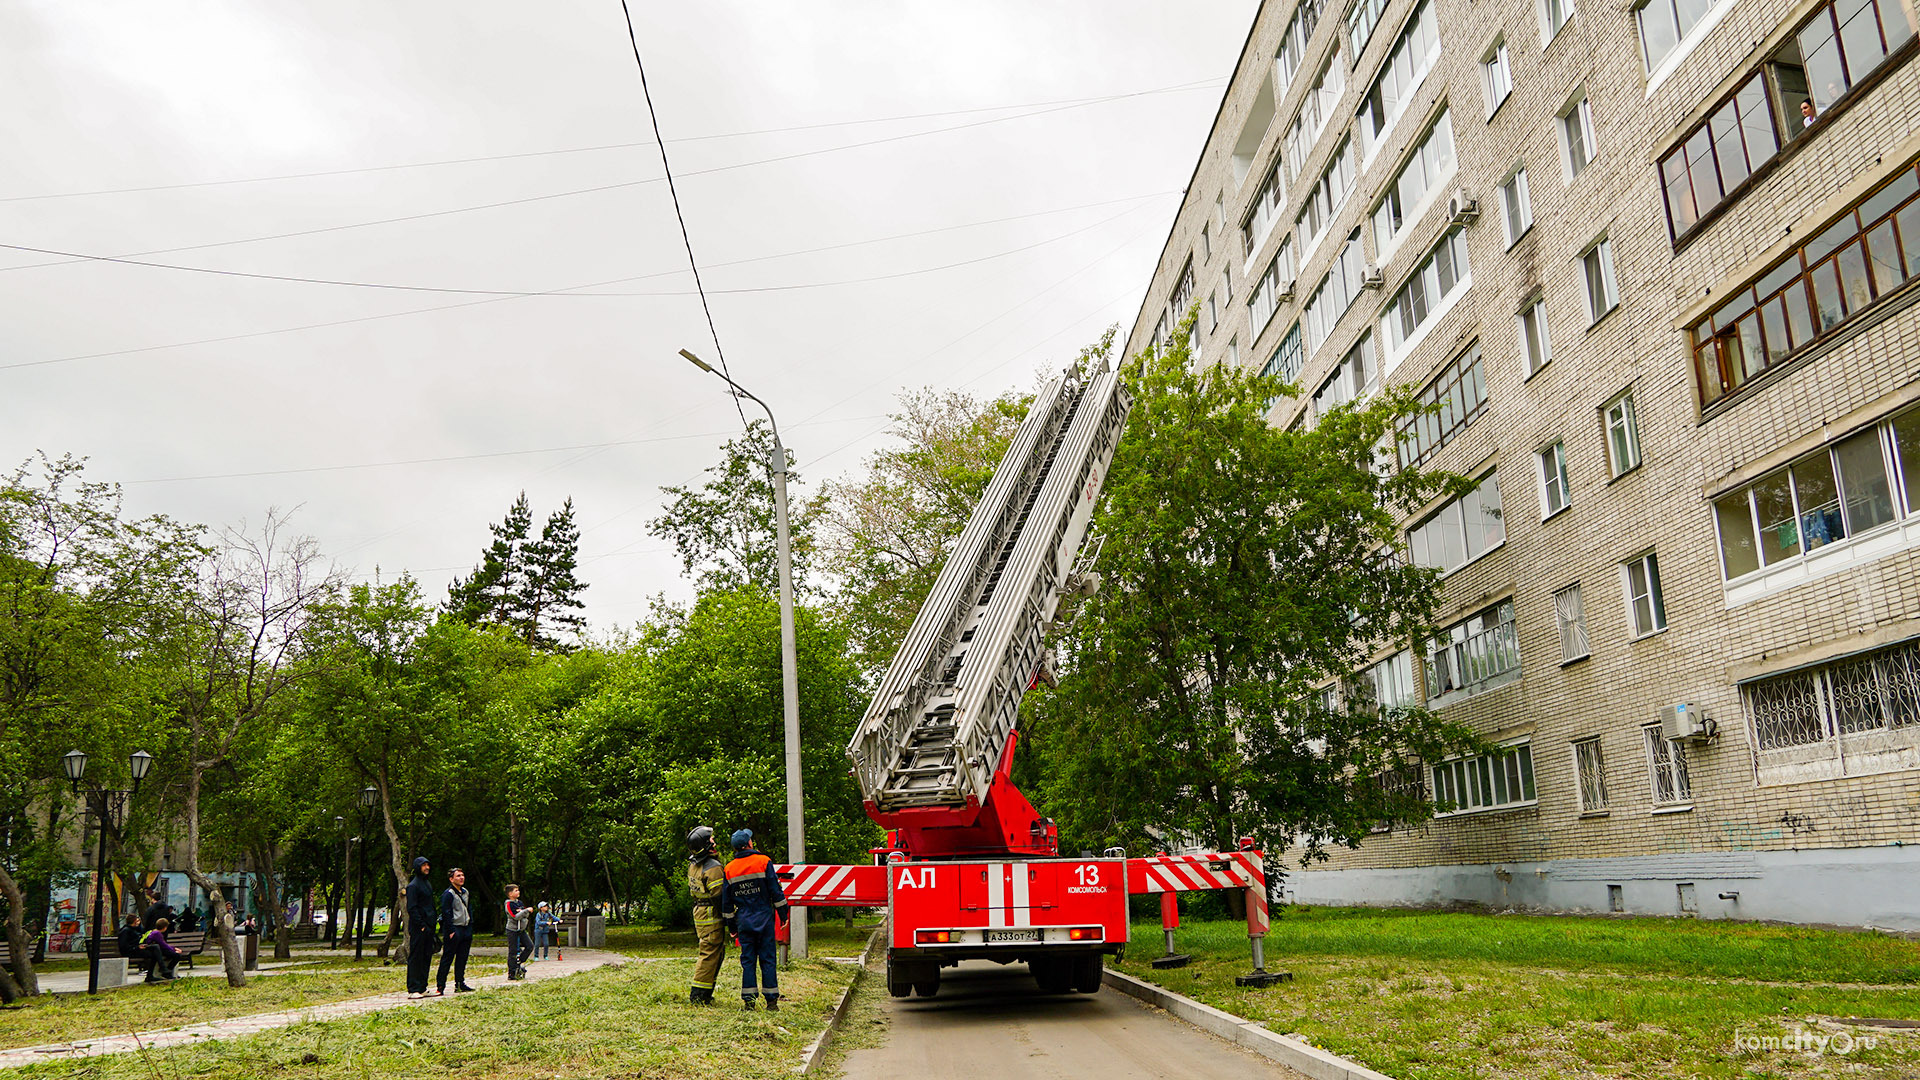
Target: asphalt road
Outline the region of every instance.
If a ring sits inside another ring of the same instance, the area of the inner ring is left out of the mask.
[[[1218,1080],[1303,1080],[1301,1075],[1208,1034],[1108,988],[1096,994],[1042,995],[1023,964],[997,965],[983,960],[943,970],[941,990],[933,999],[886,997],[883,980],[877,980],[890,1029],[881,1046],[851,1051],[844,1062],[845,1080],[904,1080],[1044,1078]]]

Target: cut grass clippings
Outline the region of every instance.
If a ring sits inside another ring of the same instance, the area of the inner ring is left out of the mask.
[[[1195,958],[1189,968],[1153,972],[1148,962],[1159,953],[1159,927],[1151,922],[1133,927],[1134,948],[1118,968],[1405,1080],[1477,1080],[1511,1077],[1625,1078],[1920,1077],[1920,1034],[1835,1023],[1834,1017],[1920,1018],[1920,944],[1892,935],[1730,922],[1290,908],[1277,911],[1266,944],[1268,967],[1293,972],[1294,983],[1244,990],[1232,981],[1250,967],[1244,923],[1190,923],[1178,930],[1177,947]],[[1801,1029],[1815,1036],[1874,1037],[1877,1047],[1852,1046],[1847,1054],[1750,1049],[1737,1039],[1793,1036]]]
[[[20,1080],[82,1075],[103,1080],[159,1080],[210,1074],[343,1080],[371,1077],[485,1076],[486,1080],[536,1080],[612,1077],[700,1080],[753,1080],[791,1077],[803,1050],[823,1027],[829,1010],[853,974],[850,965],[818,960],[800,961],[780,974],[784,995],[781,1013],[743,1012],[723,996],[718,1007],[700,1008],[685,1003],[692,961],[670,960],[602,968],[571,976],[329,1022],[303,1024],[242,1038],[30,1067],[17,1071]]]
[[[134,985],[93,994],[42,995],[0,1010],[0,1050],[102,1036],[163,1029],[234,1017],[294,1009],[404,989],[405,970],[370,958],[357,965],[346,960],[299,968],[284,974],[256,975],[242,988],[229,987],[223,977],[182,977],[167,983]],[[504,963],[476,957],[467,969],[473,977],[504,972]]]

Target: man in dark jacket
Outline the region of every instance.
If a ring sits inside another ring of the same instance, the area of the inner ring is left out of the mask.
[[[464,887],[465,875],[461,867],[450,870],[448,887],[440,896],[440,930],[443,951],[437,974],[437,992],[444,996],[450,965],[453,972],[456,993],[473,992],[473,988],[464,983],[464,973],[471,947],[473,931],[472,914],[468,892]]]
[[[435,902],[429,876],[431,871],[430,860],[423,856],[413,860],[413,875],[406,889],[406,904],[408,931],[407,991],[410,998],[417,999],[425,996],[431,969],[432,955],[436,938]]]
[[[144,935],[141,917],[138,912],[130,913],[127,920],[117,936],[117,943],[120,956],[128,958],[136,969],[144,969],[148,961],[141,947],[141,940]]]
[[[740,829],[731,838],[736,857],[725,867],[726,881],[722,892],[721,917],[733,926],[738,937],[743,974],[742,993],[744,1008],[751,1011],[756,1005],[756,963],[760,974],[760,984],[769,1011],[778,1011],[778,1001],[776,928],[787,912],[787,902],[770,858],[753,849],[751,830]]]
[[[156,925],[159,919],[164,918],[168,919],[170,924],[175,915],[174,908],[161,899],[158,891],[150,890],[146,894],[150,903],[143,917],[143,923],[149,929]]]

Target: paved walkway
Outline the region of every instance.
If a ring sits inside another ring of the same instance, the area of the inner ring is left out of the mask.
[[[106,1036],[0,1051],[0,1070],[43,1062],[168,1047],[217,1039],[236,1038],[302,1023],[336,1020],[392,1008],[425,1006],[454,998],[452,994],[409,1000],[404,989],[391,993],[283,1011],[223,1019],[177,1028]],[[589,949],[569,949],[566,960],[548,960],[529,965],[527,983],[571,975],[598,967],[625,963],[632,959],[621,954]],[[479,989],[514,987],[503,974],[470,980]],[[505,948],[476,948],[473,955],[505,957]],[[404,970],[395,967],[395,981],[403,981]]]
[[[41,992],[57,994],[86,993],[89,974],[84,970],[45,973],[40,975],[38,981]],[[225,977],[224,967],[219,952],[196,956],[193,968],[182,965],[175,971],[179,977]],[[248,972],[248,976],[296,973],[303,967],[319,963],[319,960],[294,960],[277,962],[262,962],[256,971]],[[129,967],[129,984],[144,982],[144,975]]]

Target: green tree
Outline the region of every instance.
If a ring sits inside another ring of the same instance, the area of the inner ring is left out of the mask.
[[[1332,679],[1352,683],[1380,647],[1419,641],[1431,633],[1438,574],[1409,564],[1395,516],[1463,483],[1458,476],[1390,465],[1396,432],[1416,408],[1404,390],[1385,389],[1367,403],[1334,408],[1309,430],[1281,431],[1267,422],[1271,400],[1294,389],[1244,369],[1191,362],[1188,321],[1169,348],[1133,357],[1122,370],[1135,399],[1093,527],[1106,540],[1100,566],[1105,588],[1082,607],[1064,639],[1065,669],[1057,691],[1032,696],[1023,774],[1078,847],[1120,842],[1141,849],[1179,834],[1224,847],[1249,834],[1275,853],[1301,842],[1304,858],[1323,857],[1327,844],[1355,844],[1383,819],[1417,819],[1431,811],[1425,801],[1386,782],[1410,755],[1431,756],[1472,742],[1468,731],[1422,709],[1377,708],[1355,694],[1347,707],[1330,707],[1320,689]]]
[[[748,586],[771,592],[778,588],[775,495],[770,467],[774,445],[770,426],[757,420],[750,423],[742,437],[724,443],[722,462],[706,470],[710,477],[701,487],[668,486],[661,489],[671,500],[661,514],[648,523],[649,534],[672,542],[682,559],[686,573],[705,589],[722,590]],[[793,454],[787,447],[790,536],[795,590],[804,589],[816,547],[816,522],[824,510],[822,497],[803,498],[798,495],[800,476],[792,468]]]
[[[503,623],[511,620],[517,591],[524,572],[524,551],[531,530],[532,514],[524,489],[512,505],[501,523],[488,526],[493,538],[472,575],[452,580],[445,609],[471,626],[486,622]]]
[[[538,539],[530,539],[532,513],[525,491],[521,492],[501,523],[489,526],[493,539],[472,575],[452,581],[445,610],[469,625],[503,626],[529,647],[550,650],[563,646],[558,634],[580,635],[585,629],[579,596],[586,587],[577,577],[579,535],[571,499],[549,517]]]
[[[851,482],[829,482],[822,491],[826,502],[821,549],[840,584],[833,608],[848,628],[862,666],[876,675],[888,666],[1031,403],[1031,396],[1008,393],[986,401],[960,392],[925,390],[904,394],[889,432],[895,443],[867,459],[865,475]]]

